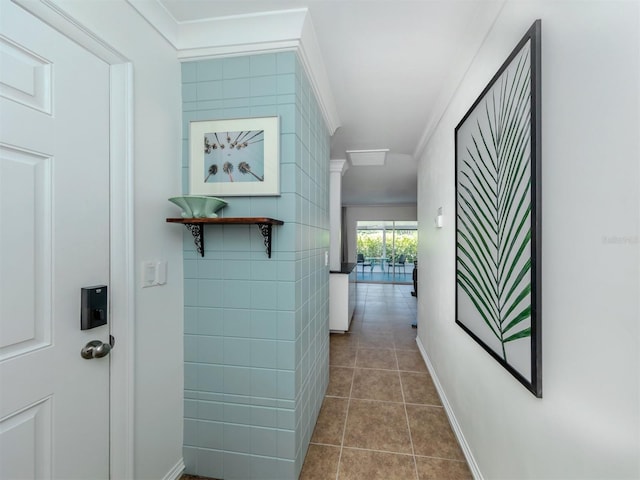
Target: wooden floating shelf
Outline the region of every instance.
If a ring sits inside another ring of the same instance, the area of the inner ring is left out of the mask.
[[[214,218],[166,218],[167,223],[175,223],[184,224],[194,237],[194,241],[197,251],[204,258],[204,225],[257,225],[264,239],[264,243],[268,258],[271,258],[271,247],[272,225],[284,225],[283,221],[265,217],[231,217],[225,218],[218,217]]]

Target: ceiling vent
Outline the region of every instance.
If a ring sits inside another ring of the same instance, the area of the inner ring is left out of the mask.
[[[385,163],[386,155],[389,149],[377,149],[375,150],[347,150],[346,152],[350,161],[353,166],[383,166]]]

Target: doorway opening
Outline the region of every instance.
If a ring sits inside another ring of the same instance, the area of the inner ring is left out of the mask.
[[[412,283],[413,271],[417,260],[418,230],[417,221],[357,221],[357,281],[368,283],[384,283],[407,284]]]

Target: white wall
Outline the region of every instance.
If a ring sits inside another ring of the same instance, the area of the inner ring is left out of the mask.
[[[348,262],[355,262],[357,254],[357,221],[417,221],[417,205],[413,205],[381,206],[348,206],[346,209],[346,218]]]
[[[639,176],[640,4],[636,1],[511,1],[506,4],[449,105],[419,162],[419,259],[430,266],[419,274],[418,335],[478,469],[485,479],[585,479],[640,478],[639,317]],[[543,399],[535,398],[454,323],[455,274],[454,217],[454,127],[535,19],[542,18],[542,309]],[[444,206],[445,227],[437,231],[432,224],[439,206]]]
[[[131,61],[134,69],[134,163],[135,253],[136,279],[135,302],[135,412],[133,420],[135,432],[134,459],[136,480],[163,478],[182,461],[183,313],[182,228],[167,224],[164,219],[176,213],[166,198],[181,193],[181,121],[180,70],[175,51],[124,0],[102,1],[59,0],[58,4],[73,17]],[[140,289],[140,264],[146,260],[168,260],[167,285]]]

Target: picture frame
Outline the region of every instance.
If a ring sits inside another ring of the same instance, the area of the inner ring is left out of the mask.
[[[189,158],[189,190],[192,195],[233,196],[280,196],[280,186],[279,171],[280,163],[279,140],[279,116],[269,117],[197,121],[190,121],[189,136],[190,153]]]
[[[536,20],[455,128],[456,264],[456,323],[536,397],[542,398],[541,258],[541,20]]]

